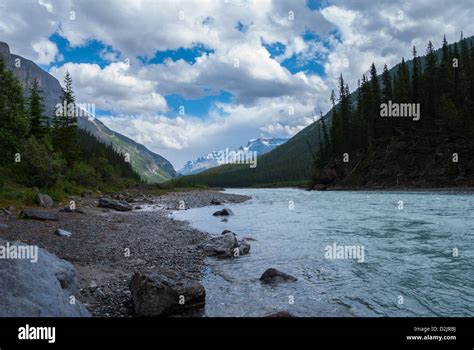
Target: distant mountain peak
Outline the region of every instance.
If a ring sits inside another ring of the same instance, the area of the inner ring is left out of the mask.
[[[188,175],[195,174],[208,169],[221,165],[222,161],[222,157],[226,155],[231,158],[237,157],[244,152],[256,152],[257,156],[267,153],[287,141],[287,138],[277,138],[262,137],[249,140],[245,146],[240,146],[238,149],[229,151],[230,150],[213,151],[204,156],[200,156],[195,160],[188,161],[183,168],[178,171],[181,175]]]

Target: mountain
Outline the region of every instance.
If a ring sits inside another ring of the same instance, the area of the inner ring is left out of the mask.
[[[223,151],[214,151],[209,153],[205,156],[201,156],[194,161],[188,161],[182,169],[177,172],[183,175],[187,175],[196,174],[206,170],[220,165],[223,163],[231,163],[235,159],[241,159],[244,153],[256,152],[257,156],[265,154],[286,142],[287,138],[270,138],[262,137],[255,139],[249,140],[246,146],[240,146],[237,150],[229,152]],[[222,158],[224,157],[228,158],[225,160]]]
[[[111,145],[119,152],[123,154],[129,154],[133,169],[145,180],[150,183],[163,182],[169,180],[177,175],[175,170],[170,162],[163,157],[147,149],[144,145],[140,144],[125,136],[112,130],[95,118],[84,116],[78,116],[78,123],[79,127],[89,132],[101,141]],[[4,42],[0,42],[0,56],[4,60],[6,68],[13,72],[23,87],[25,96],[29,94],[29,88],[34,80],[37,80],[44,97],[45,107],[45,113],[49,116],[53,116],[55,109],[55,105],[60,102],[60,97],[62,93],[61,85],[57,79],[39,67],[32,61],[11,53],[8,45]]]
[[[182,178],[180,182],[191,184],[202,184],[221,187],[246,187],[259,186],[308,184],[311,180],[314,172],[314,155],[318,151],[320,141],[318,135],[319,121],[316,121],[302,130],[281,146],[269,152],[258,159],[258,166],[253,169],[246,165],[238,165],[228,164],[213,168],[200,173]],[[329,129],[333,113],[332,109],[323,116]],[[350,95],[350,100],[355,104],[359,92],[359,88]],[[394,76],[400,65],[399,63],[389,70],[391,76]],[[434,52],[439,61],[443,51],[439,49]],[[412,71],[413,63],[411,59],[406,62],[408,69]],[[467,41],[469,46],[474,44],[474,37],[469,37]],[[421,65],[425,64],[425,58],[421,56]],[[449,46],[452,51],[454,43]],[[379,82],[383,77],[379,74]]]

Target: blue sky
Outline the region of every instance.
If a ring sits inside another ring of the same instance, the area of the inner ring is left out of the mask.
[[[40,66],[47,71],[60,62],[96,64],[101,68],[105,68],[112,61],[105,55],[110,54],[114,60],[123,60],[123,55],[111,46],[105,44],[99,40],[90,39],[80,46],[71,46],[67,39],[60,34],[60,29],[48,38],[58,49],[58,60],[47,65],[43,64]],[[216,91],[209,89],[206,95],[198,98],[187,98],[179,93],[179,91],[163,96],[166,100],[169,110],[162,114],[172,118],[180,115],[180,108],[185,108],[187,114],[197,117],[206,118],[211,110],[218,112],[222,110],[217,106],[221,103],[230,103],[233,99],[233,94],[225,90]],[[166,50],[158,50],[152,55],[134,57],[140,65],[164,64],[168,61],[175,62],[181,60],[191,65],[195,64],[197,58],[215,53],[215,50],[200,43],[193,43],[192,47],[182,47]],[[280,64],[292,74],[303,72],[310,74],[314,74],[325,77],[324,64],[327,58],[321,53],[316,53],[313,57],[306,57],[296,54],[282,60]],[[262,37],[262,44],[273,59],[284,54],[287,46],[283,43],[278,41],[267,43]],[[319,43],[329,50],[328,42],[323,40],[316,34],[310,31],[301,33],[301,37],[306,44]],[[240,20],[235,23],[235,30],[244,34],[253,23],[246,24]],[[319,9],[321,5],[320,1],[308,0],[306,4],[309,10]],[[101,116],[113,114],[112,110],[98,108],[97,115]],[[337,30],[331,34],[337,36]]]

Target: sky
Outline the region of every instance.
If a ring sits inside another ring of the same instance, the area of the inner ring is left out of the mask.
[[[234,149],[257,137],[291,137],[315,120],[320,111],[326,113],[330,107],[330,91],[336,87],[338,76],[342,73],[352,92],[357,85],[357,81],[374,62],[380,73],[385,62],[390,68],[403,58],[410,58],[413,44],[422,55],[429,40],[438,48],[445,33],[448,42],[458,41],[462,30],[465,36],[474,35],[474,0],[447,1],[437,0],[400,1],[396,0],[336,0],[332,1],[302,0],[185,0],[0,0],[0,40],[8,43],[12,52],[33,60],[61,81],[66,71],[70,71],[78,103],[95,103],[98,118],[112,129],[136,140],[169,160],[178,170],[188,161],[214,150]]]

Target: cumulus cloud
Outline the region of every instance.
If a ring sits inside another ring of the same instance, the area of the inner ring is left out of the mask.
[[[155,81],[138,78],[130,73],[130,65],[122,61],[112,63],[102,69],[98,64],[85,64],[67,63],[59,67],[53,67],[49,72],[61,81],[67,71],[70,73],[74,83],[78,101],[82,103],[94,103],[97,109],[108,110],[112,112],[121,113],[152,114],[168,111],[166,99],[155,91]]]

